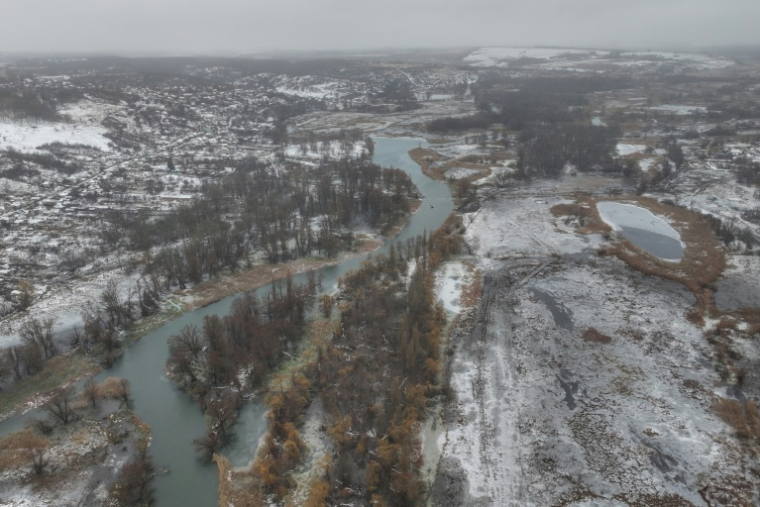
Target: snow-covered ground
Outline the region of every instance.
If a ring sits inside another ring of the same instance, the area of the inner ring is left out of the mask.
[[[694,114],[703,114],[707,113],[707,108],[700,106],[676,105],[661,105],[659,106],[654,106],[647,108],[651,110],[675,114],[676,115],[682,116]]]
[[[104,151],[110,151],[108,139],[103,136],[108,131],[104,127],[65,123],[13,123],[0,121],[0,150],[13,149],[19,151],[37,151],[41,146],[52,143],[73,144],[91,146]]]
[[[120,269],[101,273],[86,280],[80,280],[73,284],[49,287],[45,286],[35,287],[36,297],[33,307],[33,317],[40,319],[53,319],[55,336],[57,340],[70,337],[73,327],[82,328],[82,313],[89,305],[98,303],[100,296],[112,279],[116,282],[120,296],[124,297],[136,288],[137,275],[126,276],[122,274]],[[0,349],[20,343],[19,328],[26,318],[6,319],[0,328]]]
[[[524,196],[507,199],[496,197],[494,201],[477,212],[465,215],[465,223],[468,227],[466,239],[475,254],[483,258],[520,257],[547,257],[553,254],[576,254],[593,249],[603,241],[600,235],[579,236],[572,232],[574,227],[551,215],[550,210],[556,204],[572,202],[562,195],[552,196],[539,193],[540,197],[532,197]]]
[[[453,167],[445,171],[444,175],[447,179],[454,180],[465,178],[479,174],[481,171],[477,169],[464,168],[458,167]]]
[[[326,156],[333,159],[338,158],[358,158],[368,153],[367,147],[364,141],[358,141],[348,144],[336,140],[335,141],[295,144],[288,145],[284,151],[286,156],[293,159],[320,160]]]
[[[684,286],[637,273],[615,258],[593,256],[586,241],[547,212],[562,195],[549,196],[546,188],[527,188],[519,198],[506,193],[492,197],[477,214],[466,215],[467,239],[487,273],[480,312],[453,340],[456,350],[451,368],[451,384],[457,396],[449,417],[443,457],[433,495],[437,505],[520,506],[571,505],[575,506],[678,505],[708,506],[699,493],[700,488],[720,488],[736,480],[751,485],[743,497],[753,506],[758,499],[758,484],[749,471],[751,463],[732,438],[733,431],[710,409],[713,402],[726,393],[711,362],[713,351],[703,332],[685,317],[696,301]],[[591,326],[607,337],[596,341],[583,337]],[[726,505],[741,505],[734,497]]]
[[[609,51],[600,51],[588,49],[548,48],[502,47],[484,47],[474,51],[464,58],[464,62],[479,67],[507,67],[510,60],[517,60],[523,58],[528,58],[546,60],[551,60],[566,55],[607,55]]]
[[[622,156],[629,155],[637,153],[642,153],[646,150],[647,146],[645,145],[638,145],[622,143],[618,143],[616,147],[617,154]]]
[[[461,302],[462,286],[466,273],[465,266],[460,262],[454,261],[446,263],[437,279],[437,290],[438,296],[444,307],[448,311],[456,314],[461,311]]]
[[[641,70],[646,71],[656,69],[665,64],[675,64],[680,67],[696,70],[716,70],[732,66],[734,62],[726,58],[697,53],[683,53],[648,51],[623,52],[613,52],[605,50],[557,48],[483,47],[472,52],[463,59],[464,63],[479,67],[509,67],[510,63],[522,59],[538,60],[537,65],[546,70],[556,69],[568,71],[588,72],[590,70],[602,71],[611,67],[624,68],[631,71]]]

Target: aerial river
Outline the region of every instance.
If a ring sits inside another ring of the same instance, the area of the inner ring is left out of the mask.
[[[218,504],[218,479],[216,466],[199,460],[192,441],[206,433],[204,416],[195,402],[171,383],[165,376],[165,366],[168,356],[167,340],[188,324],[201,326],[205,316],[215,314],[223,315],[228,313],[236,296],[231,296],[208,306],[187,313],[149,333],[130,347],[112,367],[98,376],[98,382],[111,375],[130,381],[134,401],[132,410],[152,428],[152,439],[150,451],[157,469],[167,468],[169,473],[156,477],[156,506],[163,507],[181,505],[185,507],[210,507]],[[423,195],[422,206],[393,241],[400,241],[437,229],[454,208],[448,185],[431,179],[423,174],[419,167],[408,155],[409,149],[428,146],[424,140],[409,138],[375,138],[373,162],[382,166],[399,168],[408,173]],[[266,429],[263,404],[254,401],[244,405],[236,430],[236,441],[223,450],[235,466],[246,466],[253,457],[259,439]],[[332,291],[336,286],[339,278],[360,266],[365,256],[320,269],[324,291]],[[0,435],[22,428],[24,418],[18,417],[0,423]],[[258,289],[261,298],[271,292],[271,287],[266,286]],[[294,277],[295,283],[305,283],[307,277],[303,274]],[[391,242],[387,240],[378,252],[387,252]]]

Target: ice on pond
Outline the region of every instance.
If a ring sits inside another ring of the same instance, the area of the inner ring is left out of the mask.
[[[684,247],[679,233],[664,220],[656,216],[648,210],[638,206],[614,202],[601,202],[597,204],[597,208],[603,221],[633,243],[647,252],[664,260],[678,262],[683,255]]]

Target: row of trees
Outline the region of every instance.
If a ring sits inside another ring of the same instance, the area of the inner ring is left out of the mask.
[[[348,160],[325,163],[315,170],[291,167],[279,172],[250,158],[235,163],[238,171],[216,184],[206,185],[201,196],[189,205],[160,216],[153,216],[146,211],[134,215],[114,211],[107,215],[101,238],[104,251],[123,249],[145,253],[148,276],[155,275],[163,278],[167,287],[199,282],[206,276],[213,276],[226,267],[235,269],[240,261],[247,258],[252,251],[263,250],[269,260],[275,262],[310,255],[332,256],[352,246],[352,236],[344,233],[345,227],[359,217],[365,217],[372,226],[385,230],[394,226],[409,212],[416,189],[407,174],[397,169],[384,169],[364,161]]]
[[[307,505],[324,505],[358,503],[376,505],[418,505],[424,497],[424,486],[418,474],[424,462],[417,436],[429,398],[440,394],[441,351],[445,318],[434,291],[434,269],[449,256],[458,252],[461,245],[461,224],[453,220],[434,233],[413,238],[393,247],[387,255],[380,255],[340,281],[340,323],[332,340],[319,342],[315,359],[292,374],[289,387],[269,396],[271,427],[265,446],[254,467],[254,476],[263,493],[283,498],[294,484],[289,473],[300,464],[303,446],[297,429],[310,403],[319,396],[325,411],[325,429],[335,452],[325,466],[323,475],[315,484]],[[412,260],[416,268],[413,274],[407,275]]]
[[[273,284],[271,293],[262,301],[251,292],[234,301],[230,314],[223,317],[215,315],[205,317],[202,328],[187,326],[169,340],[170,356],[167,366],[172,377],[182,388],[196,397],[207,414],[209,434],[195,442],[209,457],[227,442],[241,401],[240,392],[256,388],[281,362],[299,341],[302,335],[307,305],[317,290],[318,284],[313,274],[305,285],[296,285],[289,276],[282,285]]]

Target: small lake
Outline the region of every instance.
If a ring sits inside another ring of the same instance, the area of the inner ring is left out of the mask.
[[[664,220],[646,209],[635,205],[607,201],[597,203],[597,208],[603,221],[627,239],[650,254],[667,261],[674,262],[679,262],[683,256],[684,246],[679,233]]]

